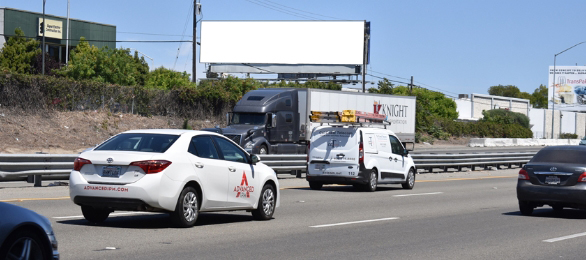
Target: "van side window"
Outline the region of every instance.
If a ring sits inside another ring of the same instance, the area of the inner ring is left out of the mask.
[[[401,143],[395,136],[389,135],[389,136],[391,143],[392,153],[394,154],[403,155],[404,153],[404,149]]]

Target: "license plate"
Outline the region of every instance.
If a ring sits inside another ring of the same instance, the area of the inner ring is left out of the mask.
[[[102,177],[119,177],[121,169],[121,167],[119,166],[103,166],[102,169]]]
[[[315,170],[323,170],[327,167],[326,166],[325,164],[315,164]]]
[[[560,184],[560,178],[556,176],[546,176],[545,181],[546,184],[555,185]]]

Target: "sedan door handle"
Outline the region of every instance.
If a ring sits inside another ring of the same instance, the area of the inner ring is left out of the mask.
[[[195,166],[198,168],[203,168],[204,166],[202,163],[198,162],[194,164],[196,165]]]
[[[228,168],[231,172],[235,172],[236,170],[236,168],[232,166],[228,167]]]

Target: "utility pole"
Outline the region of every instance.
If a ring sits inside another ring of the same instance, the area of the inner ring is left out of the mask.
[[[43,0],[43,21],[41,24],[41,29],[43,34],[42,37],[42,75],[46,74],[45,73],[45,31],[46,27],[45,12],[45,6],[46,0]]]
[[[192,68],[192,82],[196,83],[196,67],[197,59],[196,61],[197,37],[197,29],[196,31],[197,25],[197,15],[201,10],[201,4],[196,1],[198,0],[194,0],[194,4],[193,25],[193,42],[192,47],[193,51]]]
[[[411,76],[411,80],[409,85],[410,95],[412,94],[412,90],[414,85],[413,82],[413,76]]]
[[[65,60],[66,65],[68,64],[69,50],[69,40],[70,22],[70,0],[68,0],[67,3],[67,21],[66,44],[66,55]]]

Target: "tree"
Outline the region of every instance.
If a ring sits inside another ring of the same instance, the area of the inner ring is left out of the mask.
[[[499,96],[508,97],[518,98],[521,92],[520,91],[517,86],[510,85],[502,86],[504,85],[500,85],[496,86],[491,86],[487,92],[491,95]]]
[[[531,104],[532,104],[534,108],[543,108],[548,109],[548,90],[547,86],[543,85],[539,85],[541,86],[535,90],[531,96]]]
[[[149,70],[148,64],[143,57],[139,58],[136,51],[132,57],[129,49],[111,49],[104,47],[99,49],[95,46],[90,46],[88,42],[82,37],[78,45],[71,54],[71,59],[68,66],[61,69],[58,74],[78,80],[91,80],[127,86],[144,86]]]
[[[378,82],[377,84],[378,88],[369,88],[368,91],[369,93],[388,94],[393,94],[393,86],[394,86],[387,78],[383,78],[383,80]]]
[[[33,63],[36,56],[41,53],[41,49],[39,47],[40,43],[33,39],[26,39],[24,33],[20,28],[15,28],[15,36],[9,38],[4,45],[2,50],[0,52],[0,69],[16,73],[33,73]]]

